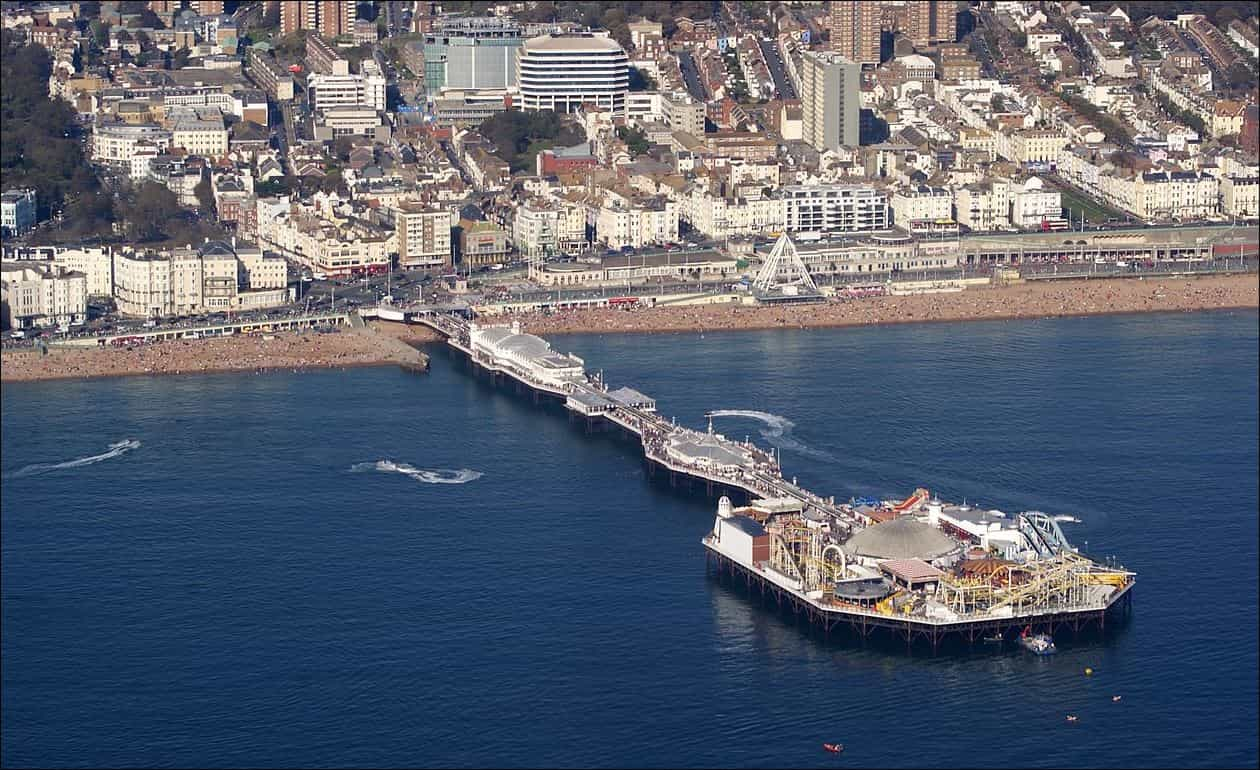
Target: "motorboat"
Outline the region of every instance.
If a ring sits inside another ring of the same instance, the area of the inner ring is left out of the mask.
[[[832,753],[841,753],[844,749],[843,744],[824,743],[822,745],[825,750]]]
[[[1025,649],[1038,655],[1047,655],[1055,653],[1057,650],[1051,636],[1047,634],[1030,634],[1026,631],[1019,637],[1019,642]]]

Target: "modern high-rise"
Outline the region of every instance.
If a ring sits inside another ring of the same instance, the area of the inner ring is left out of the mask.
[[[956,0],[917,0],[907,5],[907,35],[916,48],[921,49],[944,42],[951,43],[955,41],[956,33]]]
[[[525,40],[524,32],[519,24],[512,20],[495,17],[457,17],[443,22],[425,35],[423,51],[425,84],[428,90],[435,93],[442,88],[467,90],[478,89],[501,89],[517,86],[516,64],[517,52]]]
[[[833,0],[827,20],[830,37],[830,50],[861,64],[879,64],[880,52],[882,9],[879,0]]]
[[[357,15],[355,3],[336,0],[285,0],[280,4],[281,16],[281,34],[286,35],[299,30],[312,30],[330,39],[342,35],[348,35],[353,33]]]
[[[554,33],[527,40],[519,51],[517,63],[518,82],[521,93],[523,109],[572,112],[586,102],[617,115],[624,115],[629,83],[629,59],[623,48],[612,38],[591,33],[565,34]]]
[[[834,52],[808,52],[802,58],[801,75],[802,139],[819,151],[859,145],[860,90],[861,68],[857,62]]]

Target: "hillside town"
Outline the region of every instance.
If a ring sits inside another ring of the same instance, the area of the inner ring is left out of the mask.
[[[145,2],[8,2],[4,3],[3,318],[6,339],[110,333],[184,323],[344,309],[434,305],[490,313],[722,302],[834,301],[890,292],[908,281],[923,289],[1071,274],[1210,269],[1255,270],[1260,181],[1257,69],[1259,17],[1251,3],[857,1],[853,2],[381,2],[152,0]]]

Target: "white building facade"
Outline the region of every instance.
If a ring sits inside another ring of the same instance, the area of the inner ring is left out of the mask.
[[[523,109],[571,112],[587,101],[616,116],[625,116],[629,79],[629,60],[627,54],[616,41],[609,37],[584,32],[580,34],[554,34],[533,38],[525,42],[518,53],[517,70]]]
[[[829,233],[854,232],[886,229],[889,225],[887,198],[885,194],[873,188],[854,185],[792,185],[783,187],[780,193],[783,209],[784,229],[791,233]]]

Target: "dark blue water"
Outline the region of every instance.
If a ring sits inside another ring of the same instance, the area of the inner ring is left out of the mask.
[[[3,765],[223,765],[1046,766],[1257,766],[1257,314],[1205,313],[800,332],[556,338],[616,382],[655,394],[663,411],[699,428],[705,409],[757,409],[797,423],[781,435],[752,419],[720,418],[717,428],[737,437],[765,430],[783,448],[784,468],[821,493],[903,495],[916,487],[1009,510],[1032,508],[1080,516],[1066,531],[1096,557],[1114,555],[1140,574],[1132,622],[1102,641],[1061,640],[1061,654],[1042,660],[1013,652],[914,656],[828,644],[706,574],[700,538],[712,525],[712,503],[649,482],[632,445],[584,435],[562,417],[475,381],[443,354],[425,377],[388,368],[297,374],[185,376],[3,387]],[[485,475],[465,484],[426,484],[419,471],[468,468]],[[69,468],[48,466],[99,455],[126,438],[142,445]],[[413,474],[351,467],[386,459],[410,465]],[[824,740],[847,744],[839,759],[820,751]]]

